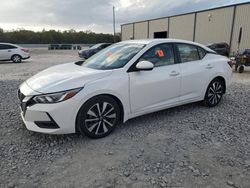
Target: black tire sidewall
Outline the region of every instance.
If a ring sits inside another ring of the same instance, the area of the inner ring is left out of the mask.
[[[216,104],[214,104],[210,103],[209,99],[208,98],[208,93],[209,89],[212,85],[214,82],[219,82],[223,88],[222,89],[223,92],[225,89],[223,84],[221,80],[217,79],[213,79],[215,80],[212,80],[208,86],[205,96],[205,97],[204,101],[206,106],[211,107],[213,107],[219,104],[223,96],[223,93],[221,97]]]
[[[239,73],[243,73],[244,71],[244,66],[242,64],[239,68]]]
[[[114,130],[120,119],[120,110],[119,106],[115,100],[111,97],[103,95],[99,95],[101,96],[97,96],[90,99],[86,102],[83,105],[79,111],[77,118],[77,128],[80,132],[82,134],[95,139],[104,137],[110,134]],[[110,129],[105,133],[101,135],[97,135],[91,132],[89,132],[85,125],[85,120],[88,110],[95,104],[102,102],[107,102],[113,105],[115,109],[117,117],[113,126],[112,129]]]

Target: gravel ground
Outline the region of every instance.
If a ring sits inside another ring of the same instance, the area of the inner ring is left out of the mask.
[[[5,62],[0,63],[0,170],[0,187],[114,187],[142,188],[153,187],[174,187],[193,188],[197,187],[208,188],[250,188],[250,182],[250,69],[246,70],[243,74],[235,73],[233,84],[228,90],[221,103],[216,108],[208,108],[196,103],[173,108],[133,119],[122,125],[118,126],[115,132],[106,138],[94,140],[76,134],[68,135],[53,136],[30,132],[24,128],[19,113],[16,91],[21,82],[39,71],[52,65],[78,60],[76,51],[48,51],[44,49],[31,50],[32,59],[20,64],[16,64]]]

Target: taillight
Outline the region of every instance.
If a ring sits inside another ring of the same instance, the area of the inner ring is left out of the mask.
[[[229,61],[227,62],[230,67],[233,67],[234,63],[233,61]]]
[[[22,48],[21,50],[26,53],[29,53],[29,50],[28,49]]]

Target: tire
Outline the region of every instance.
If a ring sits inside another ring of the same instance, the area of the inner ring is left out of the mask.
[[[11,60],[15,63],[21,63],[22,61],[22,57],[19,55],[13,55],[11,58]]]
[[[114,130],[120,119],[120,110],[119,106],[116,101],[112,98],[108,96],[102,95],[93,98],[87,101],[81,108],[78,114],[77,119],[77,128],[80,132],[80,133],[85,135],[91,138],[95,138],[95,139],[104,137],[108,135]]]
[[[239,73],[243,73],[244,71],[244,66],[242,64],[239,68]]]
[[[221,100],[223,96],[224,90],[225,92],[224,83],[219,79],[214,79],[209,85],[206,92],[204,100],[206,106],[213,107],[217,105],[218,105]]]

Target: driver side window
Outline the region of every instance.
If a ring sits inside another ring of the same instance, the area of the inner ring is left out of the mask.
[[[161,44],[154,47],[153,47],[144,54],[139,60],[140,61],[148,61],[154,64],[154,67],[164,66],[166,65],[170,65],[174,64],[174,55],[173,48],[171,44]]]

